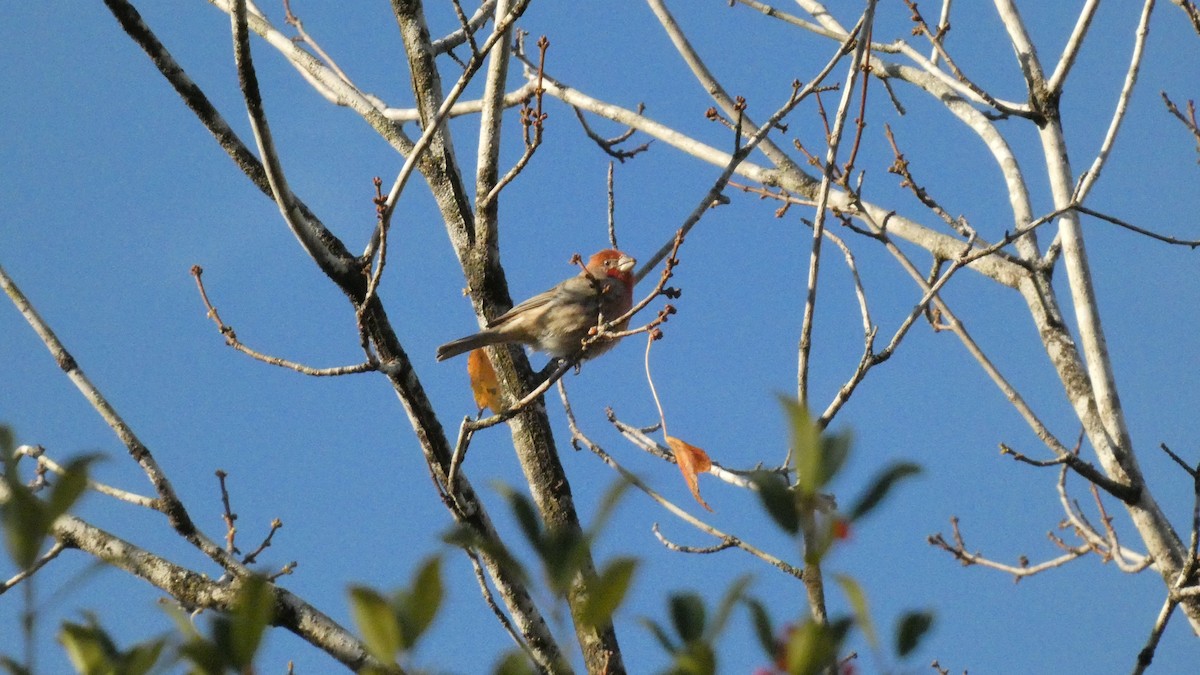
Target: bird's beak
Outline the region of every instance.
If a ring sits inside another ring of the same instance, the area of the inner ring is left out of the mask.
[[[632,271],[636,264],[636,260],[628,255],[623,255],[618,259],[617,268],[618,269],[623,272],[628,272]]]

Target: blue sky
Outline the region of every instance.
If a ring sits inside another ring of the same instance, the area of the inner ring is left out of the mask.
[[[351,307],[297,246],[272,204],[242,177],[99,2],[48,6],[10,2],[0,13],[0,117],[7,128],[0,146],[0,262],[166,469],[197,522],[215,539],[223,535],[215,469],[226,470],[243,548],[252,548],[274,517],[285,524],[262,559],[269,568],[300,562],[283,584],[348,626],[347,585],[398,586],[431,554],[445,556],[449,601],[414,662],[453,672],[474,672],[511,645],[482,603],[466,558],[438,542],[451,521],[436,498],[408,423],[384,378],[372,374],[317,380],[257,363],[229,349],[205,316],[188,269],[201,264],[210,298],[247,345],[318,367],[360,360]],[[935,658],[954,672],[1106,672],[1130,669],[1163,600],[1163,584],[1149,572],[1130,577],[1092,557],[1017,584],[1004,574],[960,566],[924,541],[958,515],[969,547],[1006,562],[1057,556],[1045,535],[1062,517],[1052,474],[999,457],[998,442],[1041,457],[1035,437],[953,337],[921,324],[891,360],[871,373],[832,427],[854,431],[855,451],[836,491],[848,504],[878,469],[902,458],[925,467],[835,553],[827,568],[858,578],[885,633],[905,609],[930,609],[938,616],[933,633],[902,670],[921,671]],[[651,358],[671,430],[733,468],[780,461],[787,441],[776,394],[793,392],[809,236],[800,206],[777,220],[776,205],[730,190],[731,204],[708,214],[686,242],[675,283],[684,293]],[[1087,241],[1120,390],[1143,468],[1163,509],[1183,528],[1192,506],[1190,481],[1155,448],[1163,442],[1192,460],[1200,449],[1196,254],[1086,219]],[[702,118],[711,101],[686,71],[647,8],[639,4],[535,2],[520,27],[551,40],[547,71],[588,94],[646,113],[717,147],[731,146],[726,132]],[[1199,238],[1196,153],[1186,131],[1163,111],[1160,89],[1179,101],[1200,95],[1200,44],[1175,6],[1160,2],[1130,116],[1089,205],[1179,238]],[[528,297],[572,273],[568,258],[605,247],[607,158],[586,139],[569,109],[549,99],[546,143],[501,200],[501,252],[514,298]],[[371,177],[393,178],[402,163],[359,118],[318,98],[270,48],[254,41],[266,105],[292,187],[352,250],[361,250],[374,224]],[[435,346],[475,328],[460,271],[425,184],[414,180],[399,204],[381,296],[446,427],[473,411],[463,363],[433,361]],[[644,560],[617,629],[631,673],[661,668],[666,659],[636,617],[664,618],[667,592],[697,588],[711,599],[743,572],[780,621],[802,612],[803,590],[795,581],[736,551],[694,557],[665,551],[650,532],[654,522],[674,541],[702,547],[714,543],[631,490],[595,549],[597,560],[633,554]],[[947,206],[993,240],[1013,225],[998,172],[978,140],[920,93],[897,87],[909,115],[899,118],[877,89],[861,155],[869,197],[930,224],[934,220],[896,186],[881,123],[891,124],[916,173]],[[657,419],[642,368],[644,341],[634,337],[566,380],[580,424],[609,452],[686,509],[782,557],[800,557],[758,508],[754,496],[702,476],[709,516],[692,503],[676,470],[627,445],[604,421],[605,405],[639,426]],[[97,450],[109,458],[95,470],[103,481],[147,494],[146,480],[13,309],[0,307],[0,420],[59,459]],[[827,58],[830,45],[722,1],[670,5],[718,77],[761,121]],[[1079,429],[1018,296],[971,273],[961,273],[943,296],[1059,438],[1073,441]],[[38,576],[44,673],[66,668],[50,637],[59,621],[91,607],[125,644],[169,629],[153,588],[69,552]],[[720,171],[656,142],[650,152],[616,169],[618,235],[622,249],[644,259],[668,240]],[[363,88],[400,107],[411,102],[401,45],[387,3],[293,3],[309,30]],[[1075,171],[1087,167],[1103,136],[1129,56],[1138,7],[1102,6],[1062,103]],[[246,133],[225,16],[206,3],[153,3],[138,6],[150,25],[238,131]],[[822,408],[852,371],[862,347],[858,309],[844,264],[834,255],[823,261],[811,383],[815,406]],[[950,43],[963,67],[1000,96],[1020,100],[1023,83],[991,6],[958,2]],[[92,494],[80,507],[87,519],[177,562],[212,570],[155,516]],[[881,248],[850,236],[882,336],[889,337],[921,294]],[[465,469],[503,528],[515,534],[495,484],[522,485],[507,432],[496,428],[475,438]],[[616,475],[592,455],[573,452],[557,398],[548,402],[559,448],[585,524]],[[1044,61],[1051,63],[1069,34],[1079,2],[1022,8]],[[278,630],[263,651],[259,672],[329,671],[332,660]],[[1011,120],[1003,123],[1034,192],[1035,212],[1051,210],[1034,128]],[[720,649],[722,672],[746,672],[765,662],[740,611]],[[1174,617],[1154,662],[1157,672],[1185,672],[1198,653],[1186,620]],[[818,148],[819,122],[810,104],[792,115],[788,135]],[[879,34],[908,38],[902,3],[881,2]],[[465,174],[473,173],[475,138],[470,117],[452,124]],[[0,634],[16,634],[21,606],[16,593],[0,598]],[[515,116],[506,128],[505,164],[521,155]],[[452,30],[454,18],[433,1],[432,33]],[[1140,551],[1135,534],[1110,499],[1123,542]],[[1094,514],[1083,482],[1072,478],[1072,494]],[[864,672],[888,667],[858,647]],[[556,630],[569,642],[565,609]],[[852,11],[829,3],[845,24]]]

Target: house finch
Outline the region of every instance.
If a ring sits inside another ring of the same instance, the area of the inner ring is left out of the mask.
[[[500,316],[490,321],[484,330],[442,345],[437,350],[436,359],[441,361],[483,346],[506,343],[520,343],[559,358],[571,357],[580,353],[583,341],[600,322],[615,319],[631,309],[634,280],[632,270],[637,261],[618,250],[606,249],[593,255],[581,273],[560,283],[551,289],[522,302]],[[608,350],[615,344],[615,340],[602,340],[588,345],[585,358],[591,358]],[[628,320],[614,327],[623,331]]]

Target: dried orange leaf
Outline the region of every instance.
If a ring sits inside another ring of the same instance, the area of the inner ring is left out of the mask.
[[[849,522],[843,518],[837,517],[832,521],[832,533],[835,538],[839,540],[848,540],[851,534],[851,530]]]
[[[486,408],[498,413],[502,408],[500,396],[500,388],[496,374],[484,349],[472,350],[468,355],[467,368],[476,405],[481,410]]]
[[[711,467],[711,461],[706,452],[679,439],[671,436],[666,436],[666,441],[673,452],[685,480],[694,498],[707,510],[713,512],[712,508],[699,495],[697,473],[708,471]]]

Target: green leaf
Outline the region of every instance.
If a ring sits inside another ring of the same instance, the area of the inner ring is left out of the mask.
[[[699,640],[688,643],[676,656],[672,670],[672,674],[687,675],[713,675],[716,671],[716,656],[711,644]]]
[[[121,670],[122,675],[144,675],[152,670],[160,657],[163,649],[166,645],[166,639],[161,638],[136,645],[125,653]]]
[[[827,485],[840,471],[844,465],[850,451],[853,435],[847,430],[846,432],[823,436],[820,441],[821,455],[820,473],[818,478],[819,487]]]
[[[903,614],[896,631],[896,646],[899,656],[906,656],[918,647],[920,642],[932,625],[934,619],[932,613],[925,611],[916,611]]]
[[[752,578],[748,573],[735,579],[723,595],[717,606],[712,619],[709,623],[706,630],[705,639],[710,642],[714,642],[723,630],[735,606],[742,598]]]
[[[441,559],[435,556],[429,559],[419,568],[408,591],[399,594],[397,606],[401,630],[401,644],[404,649],[411,649],[433,621],[439,609],[443,596],[443,585],[441,575]]]
[[[6,656],[0,655],[0,666],[10,675],[33,675],[30,670],[10,657]]]
[[[742,599],[751,613],[756,635],[767,657],[773,661],[775,659],[778,646],[771,619],[763,604],[756,599],[747,597]]]
[[[530,577],[521,562],[511,555],[500,541],[486,539],[466,524],[460,524],[451,527],[442,535],[442,539],[445,543],[462,548],[468,551],[482,553],[495,559],[511,574],[515,575],[521,582],[528,583]]]
[[[251,575],[242,581],[230,620],[230,659],[235,667],[245,669],[252,664],[267,625],[275,618],[274,595],[266,579],[257,575]]]
[[[666,652],[674,654],[678,648],[663,628],[656,622],[651,619],[644,617],[639,617],[638,620],[643,626],[649,630]]]
[[[849,519],[853,522],[864,516],[878,506],[897,482],[921,472],[920,466],[909,462],[899,462],[891,465],[874,478],[869,487],[849,511]]]
[[[47,511],[44,503],[34,496],[31,490],[20,482],[14,471],[6,471],[5,478],[9,492],[9,499],[3,505],[2,513],[9,552],[15,564],[22,569],[28,568],[36,561],[43,542],[49,531],[51,522],[47,517]]]
[[[584,604],[582,611],[582,621],[589,626],[603,626],[608,624],[612,615],[625,597],[630,586],[634,572],[638,564],[637,558],[619,557],[609,562],[599,574]]]
[[[179,653],[192,663],[195,669],[192,673],[200,673],[204,675],[222,675],[231,667],[228,662],[227,653],[215,644],[202,638],[198,638],[183,645],[179,648]],[[214,632],[228,630],[228,622],[214,621],[213,626]]]
[[[800,527],[800,517],[795,493],[790,490],[783,479],[779,475],[765,471],[757,471],[751,477],[763,506],[774,521],[789,534],[796,534]]]
[[[700,639],[704,632],[706,620],[706,611],[701,597],[697,594],[690,592],[686,593],[673,593],[669,598],[671,616],[676,632],[685,643]]]
[[[64,469],[64,473],[58,477],[47,501],[46,517],[51,524],[55,519],[69,510],[78,500],[87,488],[89,465],[98,459],[99,455],[87,455],[72,460]]]
[[[401,630],[396,616],[390,604],[385,598],[376,591],[367,587],[355,586],[350,589],[352,614],[369,652],[376,658],[386,664],[394,664],[396,654],[402,646]]]
[[[11,429],[8,425],[0,424],[0,452],[7,458],[11,457],[15,450],[15,437]]]
[[[535,675],[536,672],[529,662],[528,656],[522,650],[508,650],[492,669],[493,675]]]
[[[528,541],[537,549],[541,549],[543,541],[542,522],[529,498],[505,485],[498,485],[496,489],[506,498],[512,511]]]
[[[111,639],[103,629],[95,625],[81,625],[65,621],[59,635],[59,640],[77,672],[87,674],[116,673],[118,669],[118,651]]]
[[[834,665],[842,641],[851,624],[851,619],[843,618],[826,625],[809,621],[793,630],[789,635],[786,645],[785,661],[789,675],[815,675]]]
[[[189,641],[201,638],[200,634],[191,620],[190,616],[177,605],[171,604],[160,604],[160,607],[166,612],[178,631],[185,639]]]
[[[544,538],[542,547],[539,553],[543,561],[551,589],[558,595],[565,595],[569,590],[588,553],[588,546],[582,533],[577,530],[564,529],[548,532]]]
[[[600,502],[587,533],[587,541],[593,541],[608,522],[614,512],[616,507],[632,484],[622,479],[615,479],[611,484]]]
[[[846,595],[857,622],[864,632],[870,646],[874,649],[878,649],[878,637],[872,622],[866,597],[860,585],[850,576],[837,573],[834,577]]]
[[[788,422],[790,446],[795,462],[799,487],[804,495],[812,495],[822,486],[821,480],[823,459],[819,432],[812,422],[808,412],[799,402],[791,398],[780,396],[781,403],[784,407]]]

